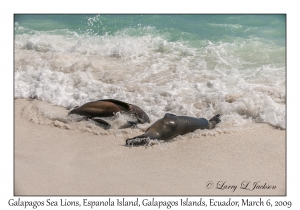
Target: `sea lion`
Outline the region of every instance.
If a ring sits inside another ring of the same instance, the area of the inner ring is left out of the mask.
[[[98,117],[109,117],[114,116],[117,112],[126,113],[124,114],[134,115],[137,119],[138,123],[150,123],[150,120],[147,114],[139,107],[135,105],[131,104],[121,101],[113,99],[104,99],[102,100],[95,101],[89,102],[84,104],[79,107],[78,106],[73,109],[69,112],[69,116],[71,114],[76,114],[86,116],[86,117],[105,125],[107,129],[108,128],[110,127],[109,123],[101,119],[97,118]],[[129,121],[127,122],[131,125],[137,124],[134,122]]]
[[[154,123],[146,130],[144,134],[126,140],[126,146],[134,146],[143,145],[149,142],[150,139],[164,140],[168,140],[174,137],[179,135],[183,135],[187,133],[195,131],[197,129],[213,129],[217,123],[221,122],[220,118],[219,120],[220,115],[218,114],[209,120],[202,118],[197,118],[186,116],[177,116],[173,114],[166,113],[165,116]]]

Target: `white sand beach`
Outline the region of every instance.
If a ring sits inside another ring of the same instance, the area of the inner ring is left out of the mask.
[[[241,130],[231,133],[223,133],[212,136],[208,135],[196,138],[180,139],[147,147],[126,147],[124,135],[116,135],[112,133],[97,134],[77,129],[72,129],[58,122],[42,123],[35,118],[26,114],[26,108],[32,103],[45,103],[37,100],[33,101],[25,99],[15,99],[14,156],[14,195],[81,195],[85,196],[92,195],[155,195],[159,196],[168,195],[226,195],[230,196],[237,195],[286,195],[286,147],[285,130],[280,130],[266,124],[257,124],[250,129]],[[53,109],[64,110],[58,108],[53,106]],[[62,113],[67,114],[67,109]]]

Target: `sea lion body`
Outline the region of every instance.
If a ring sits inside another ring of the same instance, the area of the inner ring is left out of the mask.
[[[199,119],[191,117],[185,116],[178,116],[170,114],[165,114],[165,116],[157,121],[147,129],[145,135],[151,139],[163,140],[167,140],[172,138],[178,135],[183,135],[187,133],[195,131],[197,129],[203,129],[208,128],[209,124],[207,120],[203,118],[199,118]]]
[[[137,119],[138,123],[150,123],[150,120],[148,116],[140,107],[121,101],[113,99],[102,99],[104,100],[100,100],[86,103],[79,107],[76,107],[69,112],[69,114],[76,114],[85,116],[94,120],[100,123],[108,124],[106,125],[109,126],[109,124],[103,120],[99,119],[95,119],[95,118],[100,117],[109,117],[114,116],[117,112],[126,113],[124,114],[134,115]]]
[[[107,101],[95,101],[93,102],[89,102],[79,107],[75,108],[68,113],[71,114],[76,114],[85,116],[89,118],[98,117],[109,117],[115,115],[113,114],[118,112],[125,111],[127,110],[123,109],[122,111],[121,107],[111,102]]]
[[[179,135],[183,135],[187,133],[192,132],[198,129],[210,129],[214,128],[216,124],[220,122],[219,115],[215,116],[209,120],[202,118],[197,118],[186,116],[178,116],[171,114],[167,113],[162,119],[160,119],[154,123],[146,130],[145,134],[126,140],[126,145],[139,145],[147,143],[147,140],[151,139],[164,140],[168,140],[173,138]]]

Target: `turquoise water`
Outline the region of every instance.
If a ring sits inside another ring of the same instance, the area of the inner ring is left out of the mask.
[[[114,98],[139,105],[149,114],[152,121],[161,118],[166,111],[179,115],[187,115],[199,117],[209,117],[219,112],[222,116],[224,129],[250,122],[261,122],[270,124],[276,127],[285,128],[285,117],[286,31],[286,15],[194,15],[187,15],[15,15],[15,98],[35,97],[69,109],[88,101],[104,98]]]
[[[195,43],[200,40],[222,41],[227,40],[233,40],[237,38],[246,38],[255,37],[274,42],[279,45],[284,46],[286,33],[285,29],[286,19],[285,15],[16,15],[14,20],[24,27],[39,31],[47,31],[61,29],[66,29],[77,32],[82,35],[88,34],[92,34],[100,36],[107,35],[114,35],[123,30],[129,30],[132,36],[137,36],[144,35],[148,33],[153,33],[153,31],[147,31],[146,27],[152,27],[156,29],[156,33],[164,35],[167,40],[172,42],[181,41],[185,41]]]

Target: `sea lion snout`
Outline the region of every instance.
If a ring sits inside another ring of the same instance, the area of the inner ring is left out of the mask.
[[[75,107],[71,109],[68,113],[68,115],[75,113],[76,109],[80,106],[75,106]]]

